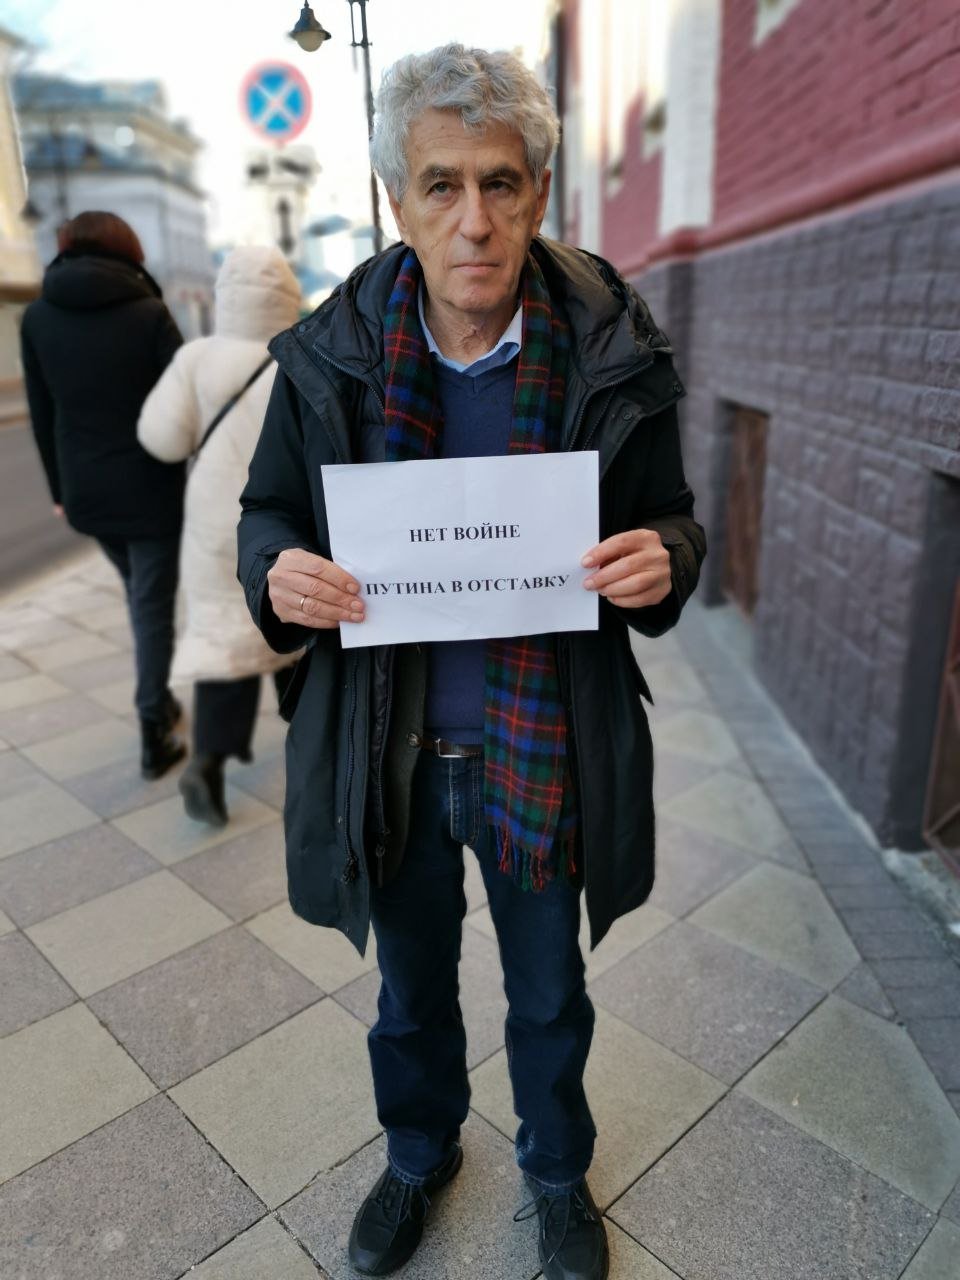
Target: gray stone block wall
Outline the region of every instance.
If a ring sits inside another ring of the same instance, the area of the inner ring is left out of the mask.
[[[686,468],[711,545],[702,589],[708,602],[720,601],[731,407],[743,405],[770,415],[758,602],[754,620],[756,670],[823,765],[884,842],[919,848],[923,798],[952,593],[960,568],[960,183],[898,198],[655,269],[635,283],[673,341],[688,394],[682,410]]]

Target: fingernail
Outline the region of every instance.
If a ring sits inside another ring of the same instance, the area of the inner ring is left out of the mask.
[[[358,584],[354,583],[349,583],[346,589],[349,593],[354,594],[358,594],[360,589]]]
[[[351,610],[355,612],[362,612],[364,607],[363,603],[358,600],[354,600],[350,606]]]
[[[594,557],[590,555],[585,555],[582,559],[581,564],[585,567],[592,567],[596,562]]]
[[[596,580],[593,578],[589,578],[584,581],[584,587],[588,589],[593,589],[596,585]]]

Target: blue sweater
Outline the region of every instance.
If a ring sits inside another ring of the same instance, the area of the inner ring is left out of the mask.
[[[457,372],[434,361],[433,372],[444,422],[440,458],[503,456],[507,453],[511,433],[517,361],[472,376],[469,372]],[[460,743],[483,743],[486,640],[433,643],[429,646],[425,723],[426,732]]]

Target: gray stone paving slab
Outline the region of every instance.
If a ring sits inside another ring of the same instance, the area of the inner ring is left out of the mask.
[[[677,1276],[609,1219],[605,1223],[610,1253],[610,1275],[617,1280],[675,1280]]]
[[[32,786],[49,781],[43,773],[16,751],[10,750],[0,755],[0,799],[5,799],[15,795]]]
[[[0,902],[22,929],[42,920],[160,869],[156,861],[113,828],[100,824],[0,860]]]
[[[177,1086],[170,1095],[251,1187],[272,1208],[300,1191],[319,1171],[333,1166],[370,1141],[378,1132],[366,1044],[366,1031],[362,1024],[331,1000],[323,1000]]]
[[[108,713],[85,696],[74,694],[61,698],[0,712],[0,735],[14,746],[22,748],[45,741],[90,725],[107,722]]]
[[[76,999],[76,995],[23,934],[14,932],[0,939],[0,1036],[5,1036],[72,1004]]]
[[[37,611],[37,621],[23,622],[15,620],[0,631],[0,646],[22,657],[29,657],[32,663],[34,654],[57,644],[65,644],[83,639],[88,633],[83,629],[53,615]]]
[[[960,1019],[941,1018],[937,1019],[912,1019],[906,1024],[909,1033],[943,1088],[949,1090],[960,1090]]]
[[[8,653],[0,653],[0,681],[9,681],[33,674],[28,664]]]
[[[0,1040],[0,1078],[5,1083],[0,1096],[0,1182],[24,1170],[154,1094],[154,1086],[83,1004],[77,1003]]]
[[[827,887],[826,893],[837,910],[860,907],[867,908],[894,907],[902,906],[904,901],[904,891],[887,876],[886,881],[871,886],[857,885],[847,886],[843,885]]]
[[[9,933],[14,931],[16,927],[13,921],[0,909],[0,936],[4,936]]]
[[[655,802],[658,806],[710,776],[715,766],[677,754],[662,750],[655,743],[653,789]]]
[[[61,637],[52,643],[39,646],[31,644],[29,654],[31,664],[40,671],[47,672],[57,671],[70,665],[90,660],[111,657],[117,653],[116,647],[101,637],[88,632],[77,630],[76,634],[65,635],[66,627],[55,630],[51,629],[51,635],[57,634]]]
[[[135,661],[132,653],[117,651],[106,658],[98,657],[85,661],[76,663],[57,671],[55,678],[79,692],[111,684],[123,677],[133,679],[135,675]]]
[[[960,1228],[949,1222],[940,1220],[935,1226],[903,1274],[902,1280],[956,1280],[960,1269]]]
[[[958,1225],[960,1225],[960,1183],[959,1181],[951,1195],[943,1205],[940,1211],[941,1217],[946,1217]]]
[[[114,825],[162,863],[172,865],[194,854],[276,820],[278,812],[253,797],[228,785],[224,794],[231,819],[225,828],[216,828],[194,821],[186,815],[181,798],[176,796],[114,818]]]
[[[282,811],[285,799],[285,761],[282,753],[271,753],[265,757],[236,769],[231,775],[231,783],[272,807]]]
[[[117,889],[28,928],[30,938],[82,996],[88,996],[126,978],[227,927],[229,919],[167,871],[160,871]]]
[[[657,837],[657,872],[650,903],[677,917],[684,916],[756,865],[756,859],[742,849],[665,818],[659,825]]]
[[[486,890],[483,880],[478,861],[473,852],[465,848],[464,853],[464,890],[467,902],[467,911],[468,915],[480,910],[487,902]]]
[[[688,707],[656,722],[654,736],[656,748],[715,766],[728,766],[740,761],[740,753],[735,740],[723,720],[715,714],[701,707]]]
[[[772,864],[763,864],[739,879],[691,914],[690,921],[824,988],[832,988],[859,964],[859,954],[818,885],[808,876]]]
[[[46,675],[38,674],[30,674],[17,679],[0,683],[0,712],[45,702],[65,696],[68,692],[65,686]]]
[[[757,782],[748,780],[724,768],[670,801],[663,808],[664,814],[713,836],[717,836],[760,856],[783,843],[789,835],[776,811]]]
[[[727,1096],[609,1211],[615,1221],[685,1280],[772,1280],[773,1276],[799,1280],[896,1280],[935,1219],[917,1203],[759,1105],[735,1094]]]
[[[129,758],[140,759],[140,736],[138,730],[123,721],[111,719],[101,723],[89,725],[46,741],[23,748],[23,754],[39,768],[57,781],[77,776],[92,769],[112,765]]]
[[[0,1273],[12,1280],[173,1280],[259,1217],[264,1208],[167,1098],[160,1096],[147,1101],[0,1188]],[[299,1280],[295,1272],[287,1276],[262,1273],[256,1280]]]
[[[608,1013],[598,1009],[594,1040],[585,1075],[586,1092],[598,1132],[594,1161],[590,1173],[590,1188],[601,1209],[612,1203],[726,1092],[722,1083]],[[517,1126],[505,1054],[503,1050],[471,1072],[472,1107],[512,1142]]]
[[[111,819],[178,794],[179,769],[172,769],[159,780],[147,781],[141,777],[138,758],[132,756],[113,764],[95,769],[64,781],[63,786],[91,809],[105,819]]]
[[[835,997],[828,999],[747,1075],[738,1087],[745,1093],[930,1208],[938,1210],[960,1177],[960,1122],[904,1029]]]
[[[130,677],[125,677],[109,684],[89,689],[85,695],[91,700],[117,716],[126,716],[135,713],[134,696],[134,682]]]
[[[596,1003],[721,1080],[732,1083],[762,1056],[821,999],[822,992],[810,983],[690,924],[679,921],[598,979],[590,989]]]
[[[175,865],[176,874],[236,921],[245,920],[287,900],[287,890],[283,828],[279,819],[201,852]]]
[[[460,986],[460,1001],[467,1037],[467,1064],[469,1069],[486,1059],[503,1045],[507,1005],[503,990],[499,954],[496,942],[467,926],[464,930],[459,974]],[[379,971],[373,970],[337,992],[336,1000],[369,1027],[376,1021],[380,978]]]
[[[267,1216],[191,1271],[189,1280],[317,1280],[317,1269],[304,1251],[273,1216]]]
[[[874,974],[870,966],[862,961],[836,989],[836,993],[845,999],[885,1018],[892,1018],[895,1013],[894,1008]]]
[[[436,1196],[421,1246],[403,1272],[404,1280],[487,1280],[532,1280],[539,1270],[535,1221],[513,1224],[512,1217],[529,1199],[514,1163],[512,1144],[472,1112],[463,1130],[464,1164],[457,1177]],[[346,1280],[355,1275],[347,1263],[346,1248],[354,1212],[386,1164],[384,1139],[369,1145],[344,1164],[322,1175],[279,1212],[281,1217],[333,1280]]]
[[[351,943],[337,930],[314,926],[296,917],[286,901],[247,922],[245,927],[325,992],[335,992],[376,967],[376,948],[371,930],[365,955],[361,957]]]
[[[0,858],[4,858],[70,833],[98,824],[98,817],[62,788],[44,778],[0,800]]]
[[[242,929],[233,928],[209,938],[96,995],[88,1001],[89,1006],[160,1088],[168,1088],[317,1001],[322,995],[312,983]]]

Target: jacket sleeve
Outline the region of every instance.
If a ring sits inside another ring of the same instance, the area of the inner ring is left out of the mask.
[[[137,428],[138,441],[146,451],[162,462],[173,463],[186,459],[193,453],[199,443],[202,426],[195,388],[185,358],[190,346],[179,349],[147,397],[142,408]]]
[[[276,652],[287,653],[303,647],[308,641],[339,640],[337,630],[321,631],[282,622],[276,617],[270,602],[266,575],[283,549],[300,548],[329,557],[328,536],[318,534],[303,448],[302,401],[286,374],[278,369],[259,441],[250,464],[248,480],[240,499],[242,512],[238,528],[238,575],[252,616],[268,643]]]
[[[59,504],[62,500],[54,429],[55,411],[54,403],[25,324],[21,330],[21,357],[32,429],[46,477],[53,504]]]
[[[706,554],[705,530],[693,519],[694,496],[684,476],[676,405],[672,405],[649,420],[650,443],[634,502],[632,527],[655,529],[670,554],[672,587],[670,593],[660,604],[634,609],[617,609],[627,623],[642,634],[653,637],[663,634],[677,623],[683,607],[698,583],[700,567]]]

